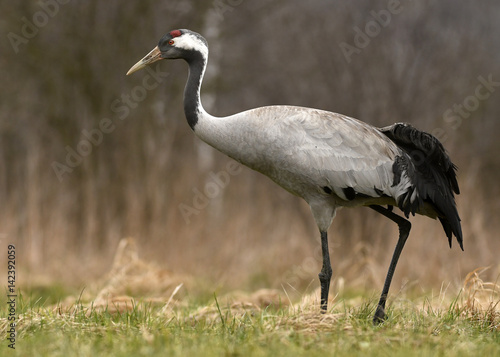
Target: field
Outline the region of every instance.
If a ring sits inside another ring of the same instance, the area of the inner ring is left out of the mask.
[[[372,318],[377,301],[375,292],[348,291],[341,289],[331,298],[329,311],[324,315],[319,312],[319,290],[303,294],[301,299],[293,301],[285,287],[281,290],[262,289],[252,293],[238,292],[219,293],[209,289],[208,285],[187,276],[178,275],[141,260],[135,254],[130,240],[123,241],[117,254],[112,269],[103,280],[81,291],[70,291],[59,285],[51,285],[22,292],[17,300],[16,353],[21,356],[69,356],[193,355],[258,356],[276,355],[399,356],[500,356],[500,286],[482,281],[480,270],[469,273],[461,290],[455,294],[443,288],[439,293],[427,292],[400,292],[390,297],[387,322],[373,327]],[[0,334],[5,336],[9,327],[6,317],[0,320]],[[7,315],[6,303],[2,303],[2,317]],[[8,342],[4,340],[0,349],[6,351]]]
[[[9,278],[15,269],[17,356],[82,355],[390,355],[499,355],[500,213],[500,79],[498,45],[500,26],[499,0],[457,1],[330,0],[290,1],[246,0],[82,1],[38,0],[0,2],[0,32],[6,42],[0,58],[0,257],[0,285],[6,289],[0,296],[0,355],[9,355]],[[330,308],[326,315],[318,314],[318,274],[323,264],[318,230],[306,201],[289,194],[263,175],[237,163],[198,139],[184,118],[183,90],[189,70],[183,61],[161,61],[129,77],[125,72],[156,45],[165,32],[185,28],[201,33],[210,45],[210,56],[200,95],[206,112],[220,117],[267,105],[295,105],[340,113],[381,128],[402,121],[438,137],[456,166],[461,195],[455,196],[464,236],[464,252],[454,240],[451,250],[440,223],[423,216],[411,217],[412,231],[399,260],[389,295],[388,320],[375,328],[370,322],[398,236],[397,225],[368,208],[340,209],[328,233],[333,273]],[[9,266],[11,248],[15,246],[15,266]]]

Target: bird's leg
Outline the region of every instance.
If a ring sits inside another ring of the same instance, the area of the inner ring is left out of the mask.
[[[328,299],[330,283],[332,274],[332,270],[330,262],[330,258],[329,253],[327,232],[321,232],[321,244],[322,248],[323,264],[321,272],[319,274],[319,278],[321,286],[321,310],[324,314],[327,310]]]
[[[369,207],[385,216],[398,224],[399,230],[399,238],[395,249],[393,255],[385,281],[382,293],[373,319],[373,324],[378,324],[384,321],[386,317],[385,310],[385,306],[390,286],[396,266],[402,250],[407,239],[411,228],[411,223],[404,218],[394,213],[390,210],[377,205],[371,205]]]

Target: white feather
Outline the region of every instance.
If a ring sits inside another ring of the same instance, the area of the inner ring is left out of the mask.
[[[174,38],[174,45],[172,46],[179,48],[187,50],[195,50],[200,52],[206,60],[208,57],[208,48],[202,40],[192,33],[188,32],[184,32],[181,36]]]

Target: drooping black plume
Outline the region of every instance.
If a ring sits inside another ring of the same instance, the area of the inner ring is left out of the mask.
[[[415,214],[423,206],[424,202],[430,203],[438,213],[438,217],[448,238],[450,247],[453,233],[463,251],[463,240],[460,221],[454,198],[454,193],[459,194],[460,192],[456,176],[456,166],[452,163],[443,146],[436,137],[415,128],[408,124],[397,123],[390,126],[378,129],[383,133],[408,155],[397,157],[394,165],[395,181],[400,179],[401,168],[407,173],[413,185],[413,189],[411,189],[399,200],[398,204],[408,218],[409,213]]]

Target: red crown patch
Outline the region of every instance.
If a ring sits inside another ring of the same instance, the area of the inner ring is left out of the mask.
[[[181,36],[181,34],[182,34],[180,30],[174,30],[170,32],[170,34],[173,38]]]

